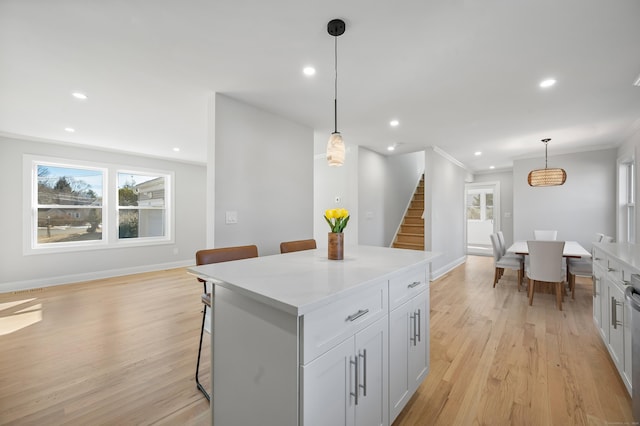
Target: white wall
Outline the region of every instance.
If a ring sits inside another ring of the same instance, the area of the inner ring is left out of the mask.
[[[464,232],[465,226],[465,205],[464,200],[465,180],[467,176],[467,171],[430,149],[426,149],[425,154],[425,250],[439,253],[442,255],[432,262],[432,279],[436,278],[465,261],[466,257],[466,245]]]
[[[544,158],[526,159],[514,161],[513,175],[514,209],[514,240],[525,240],[533,238],[533,230],[538,229],[558,229],[558,240],[576,240],[589,251],[596,232],[601,232],[610,235],[615,235],[616,178],[616,148],[611,149],[585,152],[549,157],[549,167],[561,167],[567,172],[567,179],[563,186],[541,187],[530,187],[527,182],[528,173],[533,169],[544,167]]]
[[[257,244],[259,255],[277,254],[282,241],[312,238],[313,232],[313,157],[313,129],[223,95],[217,94],[215,100],[215,148],[214,163],[215,185],[215,204],[213,218],[209,215],[208,221],[214,220],[214,247]],[[238,223],[225,224],[225,215],[227,211],[237,212]],[[209,188],[209,197],[213,188]]]
[[[0,174],[2,207],[0,211],[0,292],[74,282],[127,274],[189,265],[194,263],[194,252],[205,245],[205,182],[206,170],[204,166],[91,149],[75,146],[4,137],[0,137]],[[134,168],[143,168],[173,171],[175,175],[175,242],[151,246],[87,250],[66,253],[23,255],[22,225],[24,220],[22,206],[23,198],[31,196],[22,192],[22,170],[24,153],[85,161],[118,164]]]
[[[386,157],[365,148],[359,147],[358,162],[359,179],[358,196],[358,225],[359,244],[364,245],[383,246],[388,245],[385,240],[385,205],[393,202],[387,197],[388,191],[384,189],[388,174]]]
[[[500,222],[500,226],[505,238],[505,244],[508,246],[513,243],[514,216],[513,209],[513,170],[499,172],[478,174],[474,175],[474,183],[491,182],[500,182],[500,209],[501,215]]]

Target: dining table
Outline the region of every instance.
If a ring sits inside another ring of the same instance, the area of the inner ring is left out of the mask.
[[[588,251],[576,241],[565,241],[563,252],[563,257],[567,258],[567,261],[570,258],[590,258],[592,254]],[[515,241],[507,250],[507,252],[522,255],[528,255],[528,248],[527,241]]]
[[[566,258],[567,265],[566,266],[567,282],[569,282],[569,260],[577,258],[591,258],[591,253],[588,251],[576,241],[565,241],[563,252],[563,257]],[[522,255],[527,255],[529,254],[527,241],[515,241],[507,250],[507,252]]]

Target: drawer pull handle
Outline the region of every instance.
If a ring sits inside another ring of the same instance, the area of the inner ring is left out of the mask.
[[[369,312],[369,309],[366,309],[362,310],[362,309],[357,312],[353,314],[348,316],[346,319],[347,321],[351,321],[352,322],[357,319],[365,315]]]
[[[599,261],[603,260],[601,259],[603,258],[599,258],[595,257],[594,260]]]
[[[608,272],[614,272],[617,271],[613,268],[609,267],[608,270]]]
[[[410,288],[414,288],[422,283],[420,282],[422,281],[415,281],[413,282],[406,287]]]

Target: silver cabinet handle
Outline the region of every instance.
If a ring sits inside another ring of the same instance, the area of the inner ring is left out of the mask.
[[[611,324],[615,330],[616,329],[618,325],[623,325],[622,323],[617,320],[617,306],[620,304],[612,295],[611,300]]]
[[[363,396],[366,397],[367,389],[367,354],[366,349],[363,349],[362,353],[358,352],[358,357],[363,359],[363,369],[362,378],[363,384],[358,384],[358,387],[363,389]]]
[[[413,282],[406,287],[410,288],[414,288],[422,283],[420,282],[422,281],[415,281]]]
[[[593,295],[594,299],[598,294],[597,292],[596,281],[597,281],[600,279],[595,276],[596,275],[592,275],[592,281],[593,291]]]
[[[417,322],[418,327],[417,339],[419,343],[421,340],[421,311],[419,308],[416,314],[417,316]]]
[[[614,268],[608,267],[608,272],[612,272],[616,271]]]
[[[362,309],[357,312],[353,314],[348,316],[346,319],[346,321],[351,321],[351,322],[365,315],[369,312],[369,309],[366,309],[362,310]]]
[[[359,383],[359,375],[358,360],[357,356],[355,360],[350,357],[350,368],[352,365],[355,369],[355,392],[350,392],[350,395],[354,397],[356,406],[358,405]]]
[[[413,328],[409,330],[410,334],[412,334],[412,337],[410,337],[410,342],[412,342],[414,347],[415,346],[417,345],[417,337],[416,328],[417,330],[416,320],[417,318],[415,312],[412,314],[410,314],[410,319],[412,320],[413,324]]]

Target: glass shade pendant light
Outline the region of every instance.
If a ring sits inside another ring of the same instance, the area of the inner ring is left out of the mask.
[[[334,101],[334,132],[332,132],[327,145],[327,159],[329,166],[339,166],[343,165],[345,157],[345,146],[341,135],[337,128],[337,81],[338,77],[337,56],[337,38],[345,32],[346,27],[345,22],[339,19],[333,19],[328,23],[327,28],[328,33],[334,37],[335,47],[334,46],[335,66]]]
[[[544,186],[556,186],[564,184],[566,180],[566,173],[564,169],[558,168],[547,168],[547,145],[551,138],[542,139],[542,141],[545,145],[545,168],[533,170],[528,174],[528,184],[533,187]]]

